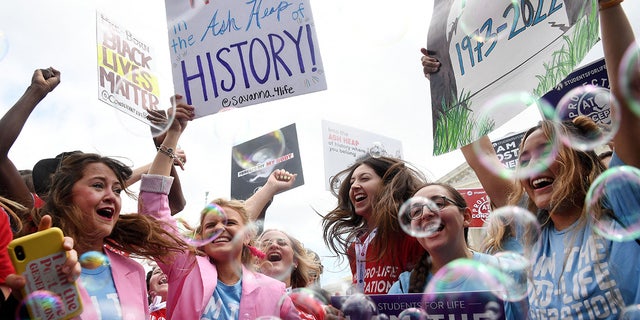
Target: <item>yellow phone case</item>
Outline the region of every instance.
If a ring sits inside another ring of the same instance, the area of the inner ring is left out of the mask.
[[[8,246],[9,255],[17,274],[23,275],[26,279],[26,285],[22,293],[31,319],[68,319],[80,315],[82,311],[81,297],[76,283],[68,281],[65,274],[61,270],[66,258],[66,252],[63,247],[63,234],[60,229],[54,227],[15,239]]]

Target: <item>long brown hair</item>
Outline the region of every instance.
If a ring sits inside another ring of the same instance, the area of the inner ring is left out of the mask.
[[[338,201],[338,206],[325,215],[322,222],[324,243],[341,258],[348,253],[349,247],[366,230],[366,223],[362,216],[356,215],[354,207],[349,197],[349,193],[351,186],[351,178],[355,169],[362,165],[368,165],[382,180],[382,185],[378,193],[375,197],[376,201],[373,205],[373,213],[371,218],[377,227],[377,234],[371,244],[374,248],[374,252],[378,252],[378,256],[373,258],[375,262],[387,254],[388,248],[395,247],[402,234],[397,215],[400,206],[414,194],[426,181],[425,175],[411,167],[404,160],[388,157],[379,157],[365,156],[337,174],[331,180],[331,185],[340,185],[338,192],[331,190]]]
[[[22,231],[23,223],[20,217],[24,215],[29,210],[21,204],[1,196],[0,197],[0,211],[4,210],[8,216],[12,234],[18,234]],[[17,214],[16,211],[21,212],[21,214]]]
[[[32,210],[32,219],[28,223],[37,225],[43,215],[47,214],[52,217],[53,226],[59,227],[65,235],[72,237],[80,251],[85,239],[95,239],[94,231],[84,226],[85,215],[72,201],[72,190],[75,183],[84,177],[85,169],[89,164],[100,163],[105,165],[111,169],[122,186],[126,186],[125,182],[132,173],[132,169],[115,159],[91,153],[76,153],[64,158],[51,180],[51,184],[46,203],[43,208]],[[138,257],[163,259],[173,253],[180,252],[187,248],[185,242],[178,236],[164,228],[164,224],[148,216],[134,213],[120,215],[110,235],[104,238],[104,243],[109,245],[113,248]],[[133,194],[125,188],[124,192],[135,199]]]
[[[539,125],[528,130],[523,137],[520,147],[521,151],[526,140],[533,132],[540,130],[551,143],[558,143],[558,152],[555,160],[559,165],[559,173],[555,178],[551,201],[552,206],[550,210],[540,210],[530,198],[527,202],[527,207],[531,212],[538,213],[538,219],[542,226],[548,223],[552,214],[562,206],[570,205],[583,209],[582,218],[586,214],[584,202],[587,193],[593,181],[606,169],[594,151],[582,151],[567,147],[560,143],[555,141],[558,134],[569,135],[588,135],[592,136],[598,134],[599,129],[593,120],[585,116],[579,116],[570,121],[566,121],[559,127],[561,132],[557,133],[553,122],[549,120],[542,120]],[[520,187],[516,189],[510,197],[510,204],[517,205],[525,194],[524,188]],[[604,208],[597,208],[597,215],[602,214]]]
[[[409,293],[423,293],[427,282],[427,277],[431,271],[432,264],[431,257],[428,251],[425,250],[425,253],[421,256],[416,265],[410,274],[409,287]],[[427,183],[420,187],[418,190],[428,186],[439,186],[447,190],[448,196],[453,200],[453,204],[460,210],[465,210],[468,206],[466,200],[454,187],[448,184],[440,183],[434,182],[436,183]],[[468,242],[468,227],[464,227],[464,232],[465,242]]]

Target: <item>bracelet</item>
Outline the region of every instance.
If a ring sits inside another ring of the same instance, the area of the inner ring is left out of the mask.
[[[599,9],[600,11],[605,10],[612,7],[616,6],[623,2],[623,0],[612,0],[606,1],[602,0],[604,1],[599,1]]]
[[[164,144],[162,144],[156,149],[160,152],[166,155],[172,159],[172,160],[177,161],[182,167],[183,163],[182,160],[178,157],[175,154],[173,148],[166,147]]]

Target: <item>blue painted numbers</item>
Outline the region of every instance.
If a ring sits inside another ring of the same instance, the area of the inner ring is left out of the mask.
[[[479,28],[469,34],[465,35],[462,39],[454,44],[458,60],[461,75],[465,75],[465,67],[472,68],[489,56],[496,47],[500,39],[510,40],[521,34],[523,31],[544,21],[557,12],[563,7],[562,1],[554,0],[511,0],[502,13],[503,22],[498,25],[496,21],[491,17],[487,18]],[[504,34],[508,31],[508,35]]]

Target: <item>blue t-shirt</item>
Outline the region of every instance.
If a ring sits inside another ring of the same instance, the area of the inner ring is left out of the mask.
[[[238,319],[238,317],[242,287],[242,278],[236,284],[229,286],[218,280],[216,287],[213,294],[204,310],[201,320],[208,319],[214,320],[219,319]]]
[[[634,241],[616,242],[605,239],[598,235],[592,230],[593,218],[588,214],[584,219],[580,219],[567,229],[558,232],[551,222],[542,229],[540,251],[534,255],[532,277],[529,290],[530,318],[541,319],[618,319],[624,307],[640,303],[640,245]],[[639,207],[640,201],[637,184],[616,190],[616,194],[608,194],[608,202],[617,217],[624,221],[626,213]],[[622,165],[621,161],[614,152],[610,167]]]
[[[121,309],[118,295],[116,290],[111,272],[111,269],[109,265],[102,265],[97,268],[93,269],[82,268],[80,279],[81,283],[87,291],[91,299],[94,306],[98,306],[96,312],[101,319],[122,319]]]

